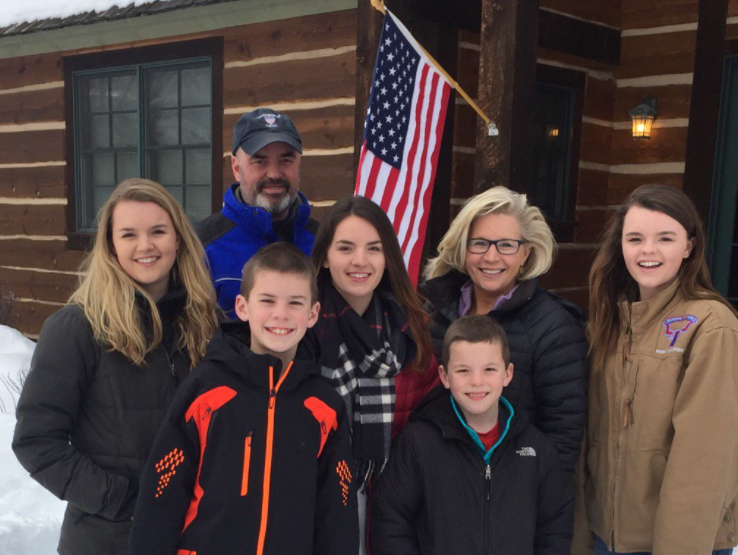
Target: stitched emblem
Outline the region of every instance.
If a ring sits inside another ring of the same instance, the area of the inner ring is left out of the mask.
[[[349,484],[351,483],[352,477],[349,467],[345,460],[342,460],[337,464],[336,471],[339,477],[341,487],[342,495],[342,501],[344,506],[347,506],[349,490]]]
[[[669,347],[673,347],[680,336],[688,331],[692,325],[698,323],[698,318],[689,314],[684,316],[667,318],[663,323],[665,330],[664,332],[667,338],[671,340]]]
[[[175,475],[177,466],[179,466],[184,460],[184,455],[182,450],[175,448],[158,462],[155,466],[156,472],[160,475],[157,487],[157,492],[155,496],[157,498],[161,495],[170,482],[171,477]]]
[[[320,426],[321,440],[318,453],[318,457],[320,456],[331,431],[337,430],[338,425],[337,420],[336,411],[330,407],[324,402],[316,397],[310,397],[304,401],[304,406],[310,411]]]

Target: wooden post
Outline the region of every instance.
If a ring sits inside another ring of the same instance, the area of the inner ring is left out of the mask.
[[[725,40],[728,0],[700,0],[695,53],[695,60],[690,108],[683,190],[693,200],[706,226],[710,210],[715,151],[719,121],[719,112],[722,82],[722,75],[725,53]]]
[[[536,49],[538,38],[538,22],[539,0],[482,0],[481,44],[478,103],[482,109],[498,126],[500,133],[498,137],[488,136],[486,127],[479,121],[477,129],[477,150],[475,166],[475,191],[479,192],[496,185],[504,185],[521,192],[528,191],[531,173],[532,153],[531,141],[532,111],[535,95]]]
[[[358,166],[366,114],[376,53],[382,28],[383,18],[382,14],[373,7],[369,0],[360,0],[357,9],[357,38],[356,61],[356,80],[354,142],[354,183],[356,179],[356,173]]]

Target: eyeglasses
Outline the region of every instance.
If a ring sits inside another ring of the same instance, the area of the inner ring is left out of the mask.
[[[482,238],[472,238],[467,241],[467,250],[473,254],[483,254],[487,253],[491,245],[494,245],[498,252],[503,255],[510,255],[515,254],[518,252],[521,245],[529,243],[529,241],[523,240],[506,239],[496,240],[489,240]]]

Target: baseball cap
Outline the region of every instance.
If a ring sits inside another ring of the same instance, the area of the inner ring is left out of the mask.
[[[253,155],[266,146],[274,142],[284,142],[295,148],[298,152],[302,153],[301,139],[290,117],[269,108],[259,108],[259,109],[243,114],[234,127],[232,139],[232,154],[235,154],[240,146],[248,155]]]

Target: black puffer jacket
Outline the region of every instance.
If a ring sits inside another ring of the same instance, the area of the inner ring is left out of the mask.
[[[59,553],[73,555],[125,554],[140,474],[179,380],[189,373],[190,360],[177,346],[178,333],[175,318],[182,311],[186,298],[185,290],[174,290],[157,303],[164,326],[164,343],[146,356],[146,367],[136,367],[119,352],[112,352],[95,340],[89,322],[78,305],[66,306],[48,318],[42,329],[18,406],[13,448],[17,458],[34,479],[59,498],[69,502],[62,526]]]
[[[511,414],[500,402],[501,443],[493,452],[487,466],[480,451],[454,413],[447,390],[439,388],[424,400],[400,435],[386,468],[379,477],[372,497],[371,518],[371,550],[374,555],[488,555],[568,555],[571,547],[574,502],[571,482],[552,444],[541,432],[530,425],[525,414],[514,413],[507,434],[504,429]]]
[[[535,279],[522,282],[515,291],[511,299],[489,314],[503,326],[508,337],[514,369],[513,379],[503,394],[516,406],[522,407],[531,417],[534,425],[547,435],[555,445],[567,470],[572,473],[578,460],[587,415],[587,344],[583,327],[584,322],[581,310],[573,304],[539,287]],[[432,317],[431,334],[436,355],[440,358],[444,335],[449,325],[459,317],[458,308],[461,288],[470,277],[457,271],[429,280],[421,285],[421,293],[430,301],[427,307]]]

